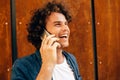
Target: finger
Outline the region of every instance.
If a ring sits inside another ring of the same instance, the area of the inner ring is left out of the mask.
[[[49,35],[47,38],[47,36],[43,39],[42,44],[43,45],[47,45],[50,38],[54,37],[56,35]]]
[[[60,43],[56,42],[53,43],[55,44],[51,45],[55,48],[58,48],[56,47],[60,48],[61,47]]]
[[[45,40],[47,36],[45,35],[42,40],[42,43],[41,45],[42,47],[45,42]]]
[[[50,46],[51,46],[57,41],[59,41],[59,38],[53,37],[49,39],[48,44]]]

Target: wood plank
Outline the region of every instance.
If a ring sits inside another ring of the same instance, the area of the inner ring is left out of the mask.
[[[0,80],[9,80],[10,78],[11,68],[12,64],[12,60],[11,45],[11,37],[10,33],[11,35],[10,30],[11,30],[10,27],[11,29],[10,24],[10,4],[9,0],[2,0],[0,3],[0,12],[1,10],[0,15]]]
[[[119,59],[120,55],[120,27],[119,28],[120,22],[120,15],[119,17],[120,11],[120,0],[115,0],[117,1],[111,0],[95,0],[96,19],[97,37],[98,55],[99,65],[98,63],[99,67],[99,80],[119,80],[120,78],[120,68],[119,70],[120,64],[120,57]]]

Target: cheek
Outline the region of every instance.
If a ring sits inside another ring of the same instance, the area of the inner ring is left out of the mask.
[[[61,32],[61,30],[59,29],[55,29],[51,31],[53,32],[52,33],[56,35],[57,38]]]
[[[60,33],[60,31],[56,31],[58,32],[55,32],[55,36],[58,37],[59,37]]]
[[[70,33],[70,28],[69,30],[69,35]]]
[[[55,34],[55,36],[58,32],[59,31],[52,27],[46,27],[47,31],[51,33],[51,34]]]
[[[70,28],[68,28],[69,34],[70,32]]]

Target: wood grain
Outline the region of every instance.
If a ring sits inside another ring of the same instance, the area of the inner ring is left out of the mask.
[[[97,42],[98,62],[99,80],[118,80],[120,79],[119,74],[120,76],[120,58],[119,60],[120,54],[120,29],[119,24],[120,18],[119,13],[120,15],[120,0],[95,0],[95,11],[96,15],[95,16],[96,22]],[[71,32],[70,41],[70,45],[67,49],[66,47],[65,50],[71,53],[76,57],[81,75],[82,75],[83,80],[94,80],[94,68],[93,55],[92,34],[91,12],[91,4],[90,0],[56,0],[65,4],[71,13],[73,17],[72,22],[69,24]],[[50,0],[16,0],[16,26],[17,36],[18,58],[20,58],[28,55],[33,53],[35,49],[27,40],[27,29],[26,31],[27,26],[25,25],[29,22],[31,15],[32,17],[31,12],[33,9],[41,7],[49,1],[52,1]],[[12,65],[11,38],[10,14],[10,1],[8,0],[2,0],[0,3],[0,80],[10,80],[10,73]]]
[[[57,0],[60,2],[62,1],[67,7],[70,11],[73,17],[72,23],[69,25],[71,30],[70,45],[66,50],[74,54],[77,59],[81,74],[84,80],[93,80],[94,75],[93,72],[93,57],[92,42],[91,25],[91,16],[90,5],[90,1],[84,0],[78,1],[80,0],[67,0],[61,1],[63,0]],[[18,35],[17,39],[18,47],[18,57],[22,57],[31,54],[35,50],[32,46],[32,45],[27,42],[26,37],[27,34],[26,29],[26,25],[28,21],[30,16],[31,16],[30,13],[31,10],[36,8],[41,7],[49,1],[41,1],[43,0],[36,1],[30,0],[26,0],[24,1],[20,0],[16,2],[17,25],[17,37]],[[29,1],[29,4],[25,4],[28,3]],[[21,5],[22,3],[22,7]]]
[[[0,80],[9,80],[10,79],[10,75],[12,63],[12,59],[11,48],[11,37],[10,33],[11,35],[10,22],[10,4],[9,0],[3,0],[1,1],[0,2]]]
[[[120,26],[119,28],[120,22],[120,15],[119,17],[120,11],[120,1],[118,0],[115,1],[111,0],[95,0],[95,5],[96,19],[96,23],[97,39],[98,54],[99,75],[99,80],[120,80],[120,62],[119,64],[120,60],[120,53],[119,55],[120,51]]]

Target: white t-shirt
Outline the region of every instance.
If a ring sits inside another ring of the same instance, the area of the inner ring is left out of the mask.
[[[53,79],[54,80],[75,80],[73,71],[72,71],[70,67],[67,63],[66,58],[64,58],[64,62],[60,64],[56,64],[54,69],[53,72],[53,77],[52,75]]]

